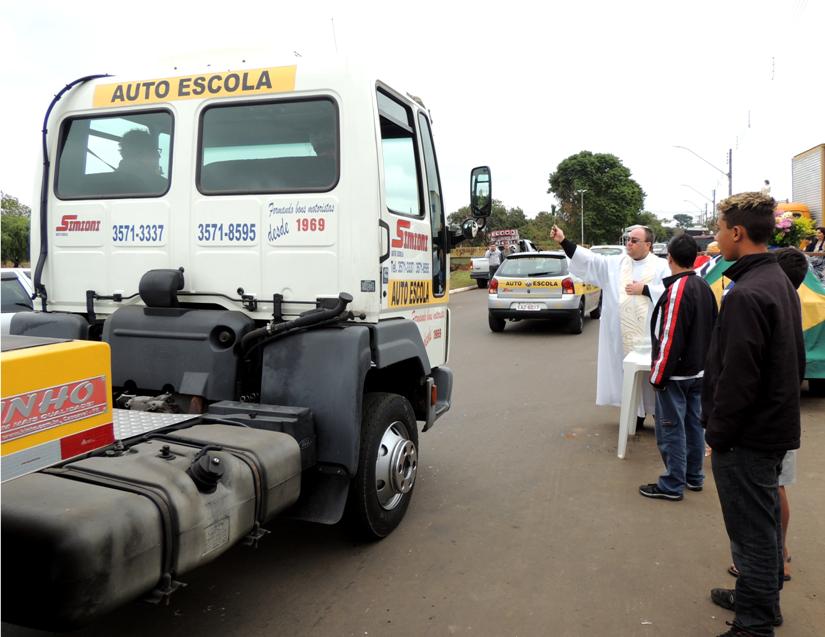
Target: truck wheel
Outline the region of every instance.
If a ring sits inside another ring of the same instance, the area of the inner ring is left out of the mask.
[[[366,394],[364,398],[361,434],[361,444],[358,471],[350,486],[347,513],[351,527],[360,538],[372,541],[384,538],[398,526],[405,514],[411,500],[417,472],[418,457],[417,452],[418,434],[414,411],[406,398],[396,394],[375,392]]]
[[[488,312],[488,323],[491,331],[496,332],[502,332],[505,327],[505,319],[501,318],[495,316]]]
[[[476,279],[477,284],[478,288],[479,288],[483,289],[487,287],[487,280],[483,279]]]
[[[602,305],[602,293],[600,293],[598,304],[596,308],[590,312],[589,316],[593,319],[599,319],[601,315]]]
[[[581,334],[583,330],[584,318],[584,311],[585,303],[583,296],[577,310],[571,317],[568,327],[568,331],[572,334]]]

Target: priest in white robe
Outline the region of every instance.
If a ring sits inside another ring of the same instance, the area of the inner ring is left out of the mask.
[[[565,238],[562,230],[554,225],[552,238],[561,244],[569,260],[570,271],[588,283],[599,286],[602,290],[602,308],[599,333],[596,397],[596,405],[622,405],[623,359],[632,350],[650,337],[649,328],[652,309],[664,289],[662,279],[672,274],[666,260],[651,253],[654,237],[651,230],[642,226],[636,226],[629,230],[626,254],[605,256],[594,253]],[[654,414],[655,402],[652,387],[644,382],[643,401],[638,407],[637,427],[642,425],[645,414]]]

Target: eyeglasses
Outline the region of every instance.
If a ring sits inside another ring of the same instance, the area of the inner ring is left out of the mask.
[[[631,237],[628,239],[628,243],[636,244],[639,243],[648,242],[646,241],[635,237]]]

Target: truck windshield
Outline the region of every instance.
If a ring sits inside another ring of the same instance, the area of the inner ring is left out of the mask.
[[[169,112],[132,112],[125,115],[75,118],[66,121],[61,130],[60,147],[56,178],[56,195],[62,199],[82,199],[132,197],[154,197],[162,195],[168,190],[170,176],[171,142],[173,119]]]
[[[331,190],[338,182],[339,145],[337,107],[330,98],[218,106],[207,109],[202,116],[197,188],[205,194],[320,192]]]
[[[559,257],[523,257],[519,258],[510,258],[506,259],[497,272],[498,275],[517,277],[557,276],[565,274],[567,270],[566,265],[566,259]]]

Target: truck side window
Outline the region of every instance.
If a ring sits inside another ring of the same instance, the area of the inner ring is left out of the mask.
[[[339,171],[339,134],[338,111],[336,103],[330,97],[260,103],[238,103],[211,107],[202,112],[197,183],[200,192],[208,195],[270,193],[327,192],[337,186]]]
[[[432,255],[433,291],[436,296],[444,295],[446,288],[446,270],[447,266],[446,253],[447,243],[444,236],[445,222],[441,191],[440,180],[434,146],[432,139],[431,130],[427,119],[423,114],[419,114],[419,119],[429,200],[432,242]]]
[[[67,120],[62,126],[55,189],[58,199],[122,198],[129,197],[156,197],[167,193],[170,181],[173,118],[168,111],[156,112],[132,112],[118,116],[86,117]]]
[[[415,135],[412,110],[379,89],[377,95],[381,132],[384,178],[385,204],[390,211],[401,214],[417,216],[421,216],[423,207],[421,200],[420,173],[415,142]]]

